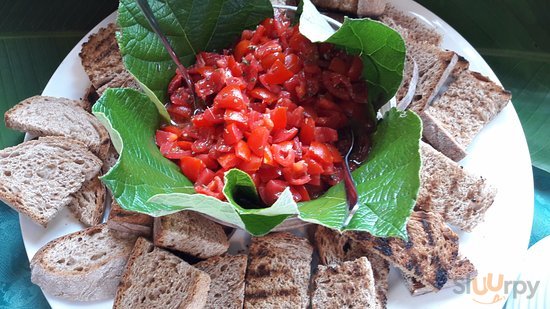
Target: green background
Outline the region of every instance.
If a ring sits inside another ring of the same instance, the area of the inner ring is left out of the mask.
[[[547,0],[529,0],[525,1],[509,0],[423,0],[419,2],[445,20],[467,39],[483,56],[507,89],[512,91],[514,105],[523,124],[534,163],[538,168],[534,168],[535,184],[535,217],[531,244],[550,233],[549,219],[550,215],[550,175],[542,169],[550,170],[550,144],[548,119],[550,115],[550,4]],[[22,0],[18,1],[0,1],[0,114],[21,100],[41,93],[50,77],[66,55],[83,36],[100,21],[115,10],[118,2],[111,0],[85,0],[73,1],[65,0],[39,1]],[[0,204],[0,287],[0,308],[49,308],[38,288],[30,283],[28,265],[19,230],[17,214],[7,206]],[[22,134],[6,129],[0,120],[0,149],[21,142]]]

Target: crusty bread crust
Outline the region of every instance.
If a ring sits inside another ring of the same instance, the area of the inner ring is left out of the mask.
[[[112,229],[117,230],[124,233],[133,234],[137,236],[141,236],[149,238],[152,237],[153,217],[145,214],[129,211],[122,209],[120,205],[113,199],[107,222],[108,226]]]
[[[80,190],[72,195],[72,200],[68,205],[69,208],[78,220],[87,226],[93,226],[102,223],[105,210],[105,205],[106,189],[99,178],[96,177],[84,183]]]
[[[120,237],[115,231],[109,230],[104,223],[87,229],[63,236],[51,241],[39,250],[32,259],[30,264],[32,282],[40,286],[45,293],[74,301],[89,301],[107,299],[114,296],[125,265],[135,242],[135,238],[128,238]]]

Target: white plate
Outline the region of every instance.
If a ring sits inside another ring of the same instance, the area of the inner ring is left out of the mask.
[[[518,272],[517,265],[526,252],[531,228],[533,212],[533,184],[530,158],[524,134],[513,106],[509,104],[476,138],[469,148],[469,155],[462,162],[465,168],[488,178],[489,182],[498,188],[498,194],[494,204],[487,213],[486,220],[471,233],[459,233],[461,250],[477,267],[480,275],[501,274],[508,280],[516,279]],[[388,308],[416,307],[429,308],[451,307],[462,308],[480,307],[485,309],[491,306],[481,304],[475,301],[486,301],[477,295],[465,293],[456,293],[451,289],[412,298],[395,270],[391,272],[390,279],[390,290],[388,296]],[[393,0],[392,3],[399,9],[418,18],[427,25],[444,34],[443,47],[456,51],[471,62],[471,69],[482,73],[497,81],[496,76],[487,64],[468,42],[446,23],[429,11],[411,0]],[[56,71],[45,88],[43,95],[58,96],[77,99],[82,97],[89,83],[88,78],[82,68],[78,55],[83,38],[67,56]],[[64,211],[45,229],[35,224],[25,217],[20,216],[21,228],[28,256],[30,259],[39,248],[54,238],[82,229],[81,225],[66,211]],[[88,303],[75,303],[46,295],[53,309],[76,308],[110,308],[113,301],[107,301]],[[115,14],[111,14],[89,33],[93,33],[115,20]],[[505,303],[503,299],[492,305],[499,308]],[[241,237],[241,242],[244,233],[237,233],[234,237]],[[488,298],[493,295],[480,295]]]

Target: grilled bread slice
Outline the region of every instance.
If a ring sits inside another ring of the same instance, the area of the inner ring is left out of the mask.
[[[78,220],[88,226],[96,225],[102,223],[105,210],[105,204],[106,190],[99,177],[95,177],[84,183],[80,190],[72,195],[73,199],[68,205],[69,208]]]
[[[420,115],[425,124],[423,133],[423,137],[435,148],[453,160],[458,161],[462,159],[461,155],[484,126],[488,123],[507,105],[511,98],[511,93],[482,75],[468,70],[460,73],[443,94],[423,110]]]
[[[61,136],[74,139],[83,143],[95,154],[102,160],[106,157],[109,147],[109,136],[107,131],[97,118],[83,109],[80,101],[44,96],[35,96],[24,100],[13,107],[5,113],[5,122],[7,127],[17,130],[29,133],[36,136]]]
[[[84,144],[67,138],[59,137],[43,137],[36,140],[25,142],[16,146],[0,150],[0,199],[19,212],[29,217],[37,223],[45,227],[52,220],[62,207],[66,206],[72,199],[71,194],[78,192],[84,183],[97,175],[102,164],[100,160],[88,150]]]
[[[347,235],[367,250],[371,250],[398,268],[405,274],[412,276],[425,285],[435,290],[439,290],[448,282],[451,272],[455,274],[456,279],[462,279],[466,280],[475,276],[475,269],[469,261],[459,257],[458,246],[458,236],[449,228],[438,214],[416,211],[411,216],[407,225],[409,240],[405,241],[399,238],[377,238],[365,232],[351,232]]]
[[[151,237],[152,233],[154,219],[150,216],[145,214],[129,211],[122,209],[120,205],[113,199],[111,204],[111,208],[107,222],[108,226],[112,229],[122,232],[139,236],[147,237]]]
[[[116,24],[110,24],[105,28],[101,28],[97,33],[90,36],[87,42],[82,45],[82,49],[79,55],[81,59],[84,69],[100,97],[107,88],[129,88],[140,89],[139,85],[126,69],[123,64],[122,59],[115,36],[116,28]]]
[[[38,251],[31,260],[31,280],[49,294],[73,301],[89,301],[107,299],[114,296],[126,263],[134,245],[136,238],[120,237],[117,232],[109,229],[104,223],[93,227],[52,240]]]
[[[470,231],[482,221],[485,213],[493,203],[496,193],[496,189],[489,185],[485,179],[474,175],[465,170],[455,162],[436,150],[428,144],[421,142],[421,154],[423,162],[421,172],[421,185],[418,196],[416,205],[416,209],[428,212],[435,212],[442,216],[446,222],[466,231]]]
[[[199,309],[205,306],[211,282],[209,275],[195,268],[171,253],[162,249],[155,248],[152,243],[145,239],[140,237],[136,242],[125,269],[115,297],[113,308],[178,308]]]
[[[216,256],[195,264],[194,267],[207,273],[211,279],[211,284],[205,308],[209,308],[214,309],[218,308],[231,309],[239,309],[243,308],[244,299],[245,277],[247,262],[247,255],[237,255],[235,256],[227,255]]]
[[[346,261],[340,264],[331,264],[327,266],[319,265],[318,270],[314,278],[314,290],[311,299],[312,309],[331,308],[376,308],[376,296],[374,284],[374,279],[371,265],[366,257],[362,257],[352,261]]]
[[[313,249],[307,239],[298,237],[285,232],[271,234],[261,237],[254,237],[250,246],[248,264],[246,276],[245,299],[244,308],[307,308],[309,304],[308,286],[310,278],[312,255]]]
[[[225,253],[229,247],[229,242],[222,226],[193,211],[181,211],[170,215],[155,218],[153,232],[154,242],[156,246],[185,253],[201,259],[207,258]]]
[[[345,234],[339,232],[322,226],[317,226],[314,237],[315,241],[315,246],[319,254],[320,263],[324,265],[340,264],[346,261],[352,261],[361,257],[367,257],[371,265],[374,278],[376,296],[375,300],[376,304],[375,308],[386,308],[388,287],[389,263],[385,260],[363,246],[357,244]]]

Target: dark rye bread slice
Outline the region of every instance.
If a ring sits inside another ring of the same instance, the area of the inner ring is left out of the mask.
[[[420,116],[434,124],[425,126],[423,133],[424,138],[435,148],[455,161],[461,160],[466,149],[474,138],[481,130],[489,122],[507,105],[511,98],[511,93],[479,73],[470,71],[463,71],[449,86],[445,92],[422,111]],[[442,139],[442,135],[449,138]]]
[[[442,35],[438,33],[436,29],[422,23],[415,17],[408,15],[391,5],[386,5],[385,10],[380,18],[381,21],[387,24],[389,18],[396,24],[408,30],[412,39],[417,42],[426,42],[432,45],[439,46],[442,40]]]
[[[136,242],[125,269],[115,297],[113,308],[160,308],[199,309],[204,307],[206,303],[211,281],[209,275],[195,268],[171,253],[162,249],[154,247],[152,243],[145,239],[140,237]]]
[[[103,163],[80,142],[61,137],[42,137],[37,140],[28,141],[18,145],[0,150],[0,199],[17,211],[27,216],[37,223],[45,227],[54,218],[56,214],[72,200],[71,195],[77,192],[84,183],[97,175]]]
[[[43,291],[51,295],[74,301],[90,301],[108,299],[114,296],[126,263],[134,245],[136,238],[120,237],[117,232],[109,229],[104,223],[96,226],[61,237],[51,241],[39,250],[32,259],[30,264],[32,282],[41,287]]]
[[[230,309],[239,309],[243,308],[244,300],[245,277],[247,262],[247,255],[237,255],[235,256],[227,255],[213,257],[192,266],[207,273],[211,279],[210,289],[205,307],[213,309],[219,308]]]
[[[173,214],[154,218],[153,234],[154,242],[156,246],[185,253],[201,259],[207,258],[225,253],[229,247],[229,242],[222,226],[193,211],[181,211]]]
[[[398,268],[404,273],[413,277],[422,283],[436,291],[441,289],[448,281],[452,272],[457,279],[466,279],[475,277],[475,269],[469,260],[459,258],[459,250],[458,237],[445,223],[441,217],[437,214],[420,211],[414,211],[411,216],[407,225],[409,240],[405,241],[399,238],[377,238],[366,232],[350,232],[346,234],[361,245],[377,254]]]
[[[113,199],[107,222],[108,226],[112,229],[122,232],[139,236],[148,237],[148,238],[152,236],[153,223],[154,219],[148,215],[132,211],[128,211],[124,209]]]
[[[246,277],[245,296],[244,308],[309,308],[309,296],[308,289],[310,278],[313,248],[307,239],[284,232],[272,233],[262,237],[254,237],[250,245]]]
[[[68,205],[69,208],[78,220],[87,226],[93,226],[102,223],[105,210],[105,206],[106,188],[98,177],[95,177],[84,183],[81,189],[72,195],[73,199]]]
[[[87,42],[82,45],[82,49],[79,55],[85,71],[89,77],[92,84],[96,90],[99,96],[108,88],[128,87],[129,88],[140,89],[138,84],[125,68],[123,64],[117,41],[115,36],[116,28],[116,24],[110,24],[105,28],[101,28],[97,33],[90,36]]]
[[[421,156],[423,162],[421,172],[421,186],[419,191],[415,209],[438,213],[446,222],[466,231],[470,231],[483,221],[484,216],[486,212],[493,203],[496,195],[496,189],[489,184],[483,177],[477,176],[465,170],[455,162],[436,150],[428,144],[421,142]]]
[[[83,109],[81,101],[45,96],[34,96],[20,102],[5,113],[5,122],[7,127],[13,129],[29,133],[35,136],[61,136],[74,139],[83,143],[89,147],[89,149],[101,159],[106,157],[109,147],[109,135],[107,131],[97,118]]]
[[[376,295],[374,285],[374,279],[371,265],[366,257],[361,257],[353,261],[346,261],[339,264],[331,264],[327,266],[319,265],[313,280],[314,288],[311,299],[312,309],[337,308],[376,308]]]
[[[346,261],[352,261],[363,256],[368,258],[373,272],[376,295],[376,308],[386,308],[388,287],[389,263],[367,248],[358,244],[344,234],[334,230],[321,226],[317,226],[314,237],[315,246],[319,255],[320,263],[324,265],[336,264],[340,264]]]

